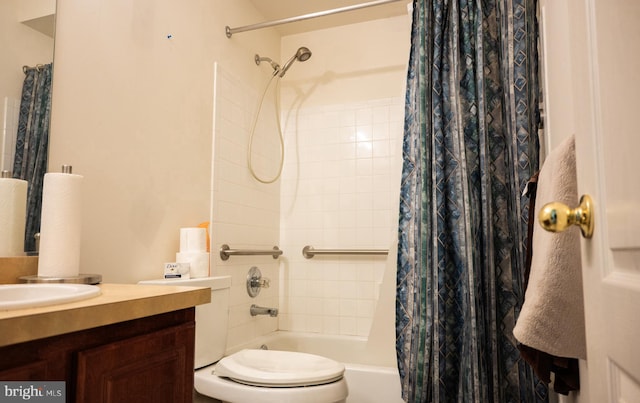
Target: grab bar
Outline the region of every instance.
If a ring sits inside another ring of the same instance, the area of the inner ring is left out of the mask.
[[[388,255],[389,249],[314,249],[313,246],[308,245],[303,248],[302,253],[304,257],[308,259],[312,258],[316,255]]]
[[[283,254],[283,251],[278,248],[278,246],[274,246],[272,250],[257,250],[231,249],[227,244],[223,244],[220,249],[220,258],[225,261],[229,259],[230,256],[249,255],[271,255],[275,260],[279,256]]]

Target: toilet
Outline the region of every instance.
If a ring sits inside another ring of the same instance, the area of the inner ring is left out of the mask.
[[[230,275],[182,280],[169,279],[161,280],[141,281],[140,284],[173,285],[207,287],[211,288],[211,303],[196,306],[196,325],[194,385],[197,393],[230,403],[345,403],[348,393],[347,383],[343,376],[345,368],[343,364],[325,357],[304,353],[274,350],[246,349],[224,356],[226,346],[229,290],[231,283]]]

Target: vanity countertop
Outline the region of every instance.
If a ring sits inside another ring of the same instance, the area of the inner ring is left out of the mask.
[[[100,284],[102,295],[79,301],[42,307],[10,310],[0,310],[0,347],[33,340],[150,316],[192,307],[210,302],[211,293],[209,288],[165,285],[108,284]]]

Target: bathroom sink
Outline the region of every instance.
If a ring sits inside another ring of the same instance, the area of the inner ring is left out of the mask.
[[[0,310],[28,308],[59,304],[91,298],[101,294],[101,290],[98,286],[83,284],[53,283],[55,284],[26,283],[28,284],[18,284],[0,285]]]

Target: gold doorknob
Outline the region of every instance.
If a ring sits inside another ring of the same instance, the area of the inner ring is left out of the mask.
[[[592,216],[593,212],[593,201],[589,195],[583,195],[580,199],[580,205],[573,209],[562,203],[558,202],[554,202],[544,205],[540,211],[538,219],[541,226],[546,230],[552,232],[562,232],[574,224],[580,226],[583,237],[588,238],[592,238],[594,226],[594,221]]]

